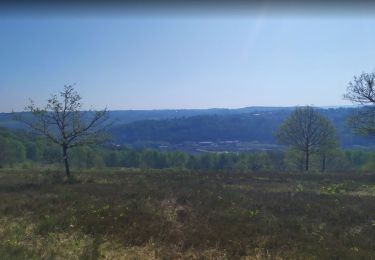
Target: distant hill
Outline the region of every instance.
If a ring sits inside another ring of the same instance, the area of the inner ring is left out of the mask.
[[[280,125],[290,114],[292,110],[291,108],[258,108],[241,113],[229,113],[205,114],[197,116],[187,117],[183,117],[159,120],[142,120],[126,124],[114,126],[111,130],[116,142],[120,144],[143,142],[163,142],[175,144],[185,142],[203,142],[208,141],[215,142],[226,141],[257,142],[265,144],[277,144],[274,134]],[[343,147],[375,147],[375,138],[371,137],[362,137],[353,134],[346,124],[347,117],[353,112],[353,108],[330,108],[319,110],[330,119],[336,127],[341,143]]]
[[[252,107],[248,107],[235,109],[218,108],[206,109],[173,109],[151,110],[115,110],[109,111],[110,120],[114,122],[114,125],[120,125],[143,120],[158,120],[179,118],[186,117],[191,117],[201,115],[229,115],[249,113],[254,112],[261,111],[272,111],[282,109],[290,110],[294,107],[265,107],[256,106]],[[25,128],[25,125],[19,122],[14,121],[12,114],[8,113],[0,113],[0,126],[11,128]],[[25,116],[28,116],[28,113],[21,113]]]
[[[262,144],[277,144],[274,134],[281,123],[291,112],[295,108],[291,107],[248,107],[237,109],[223,109],[219,108],[211,109],[154,110],[141,110],[109,111],[110,119],[114,123],[110,131],[116,144],[157,143],[178,144],[186,142],[220,142],[227,141],[254,142]],[[336,128],[343,147],[375,147],[375,138],[371,137],[363,137],[354,135],[346,125],[346,118],[353,112],[355,108],[350,107],[348,108],[320,108],[320,111],[324,114],[332,121]],[[15,129],[27,129],[24,125],[13,120],[11,114],[4,113],[0,113],[0,126]]]

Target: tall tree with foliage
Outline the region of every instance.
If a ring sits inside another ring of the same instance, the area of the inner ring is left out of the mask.
[[[315,152],[322,151],[328,148],[336,138],[335,129],[329,120],[311,106],[309,106],[296,108],[292,113],[281,125],[277,132],[277,137],[280,143],[290,146],[296,150],[302,152],[304,155],[304,167],[307,172],[309,169],[309,165],[310,155]]]
[[[348,118],[349,125],[353,128],[356,133],[363,135],[368,135],[375,136],[375,72],[371,73],[363,73],[359,76],[355,76],[353,80],[348,84],[346,92],[344,95],[344,99],[350,100],[353,104],[362,105],[353,115]]]
[[[63,91],[58,94],[52,95],[45,107],[41,108],[37,107],[32,100],[25,110],[32,113],[33,118],[28,120],[22,117],[17,117],[32,129],[38,133],[43,135],[53,142],[61,146],[66,175],[69,180],[71,177],[68,153],[70,148],[97,143],[104,140],[105,135],[103,134],[104,124],[108,118],[106,109],[99,111],[81,111],[82,108],[81,97],[71,85],[65,85]]]
[[[325,172],[325,171],[327,167],[327,162],[330,157],[333,158],[338,151],[339,144],[338,139],[335,132],[335,130],[333,127],[329,130],[333,132],[328,136],[328,137],[326,141],[317,149],[317,154],[320,160],[320,168],[321,172]]]

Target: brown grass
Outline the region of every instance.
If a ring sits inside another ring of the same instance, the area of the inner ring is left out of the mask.
[[[375,251],[375,174],[305,174],[210,172],[194,172],[167,170],[129,170],[76,173],[76,182],[64,185],[58,172],[3,171],[0,174],[0,253],[3,259],[241,259],[274,259],[281,258],[336,259],[371,258]]]

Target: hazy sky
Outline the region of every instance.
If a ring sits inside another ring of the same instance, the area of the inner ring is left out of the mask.
[[[249,16],[218,16],[214,17],[194,16],[172,16],[158,17],[154,16],[108,17],[36,17],[7,16],[0,19],[0,112],[21,111],[31,97],[39,104],[62,88],[64,84],[75,84],[85,103],[99,109],[106,106],[110,109],[208,108],[214,107],[277,106],[302,105],[345,105],[350,103],[341,99],[347,84],[353,76],[363,71],[370,72],[375,69],[375,19],[348,17],[312,17],[290,16],[277,18],[260,14]]]

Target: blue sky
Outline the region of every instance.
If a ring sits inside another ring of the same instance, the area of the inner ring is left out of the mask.
[[[363,71],[370,72],[375,69],[375,35],[373,31],[375,20],[368,17],[309,17],[297,16],[276,17],[261,15],[246,16],[217,16],[213,17],[195,16],[129,16],[98,17],[6,16],[0,18],[0,98],[0,112],[21,111],[31,97],[40,105],[53,93],[57,92],[66,84],[76,84],[76,88],[83,97],[86,107],[120,109],[204,108],[221,107],[234,108],[247,106],[348,105],[342,98],[348,82],[356,75]]]

